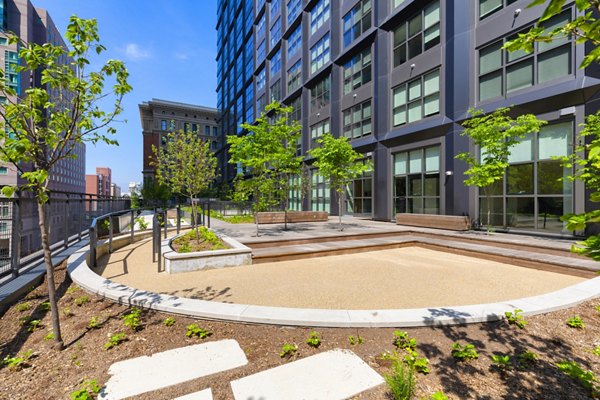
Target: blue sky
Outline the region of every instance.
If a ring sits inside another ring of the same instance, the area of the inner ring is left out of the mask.
[[[101,41],[107,48],[106,57],[125,61],[130,74],[130,80],[133,90],[124,100],[124,118],[128,122],[115,124],[118,131],[116,138],[121,146],[88,145],[86,152],[86,173],[95,173],[96,166],[109,166],[112,170],[112,179],[126,192],[129,181],[142,181],[142,132],[138,106],[142,102],[155,98],[216,107],[216,42],[217,0],[32,0],[34,6],[46,9],[63,35],[70,16],[74,14],[81,18],[95,18],[98,22]]]

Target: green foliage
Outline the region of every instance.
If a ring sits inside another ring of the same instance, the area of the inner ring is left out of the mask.
[[[18,312],[22,312],[29,311],[31,308],[31,304],[28,302],[23,302],[16,305],[15,308]]]
[[[282,358],[286,357],[289,358],[295,354],[298,350],[298,346],[294,344],[286,343],[282,346],[279,356]]]
[[[348,341],[350,345],[354,346],[355,345],[359,345],[363,344],[363,340],[361,336],[359,335],[355,336],[351,335],[348,336]]]
[[[187,233],[175,239],[173,243],[179,246],[179,252],[182,253],[196,251],[195,246],[190,242],[195,241],[199,244],[206,244],[210,250],[217,250],[227,248],[227,246],[224,241],[220,238],[211,230],[201,225],[198,229]]]
[[[600,357],[600,345],[597,346],[591,351],[592,353],[593,354],[599,357]]]
[[[539,357],[536,353],[527,350],[517,355],[518,362],[521,369],[526,369],[538,362]]]
[[[600,312],[600,305],[596,305],[594,308],[599,314]]]
[[[66,290],[67,295],[68,294],[71,294],[81,290],[78,286],[72,285]]]
[[[34,320],[30,320],[28,324],[28,328],[27,331],[31,333],[36,331],[37,329],[42,327],[41,320],[35,319]]]
[[[321,342],[320,334],[315,331],[311,331],[313,332],[310,332],[309,336],[306,341],[307,344],[312,347],[317,348],[320,346]]]
[[[74,314],[70,308],[64,308],[63,307],[62,312],[65,317],[70,317],[74,315]]]
[[[501,372],[505,372],[512,369],[513,367],[511,361],[511,359],[509,355],[505,355],[502,354],[498,355],[492,355],[491,358],[492,362],[492,366],[496,368]]]
[[[509,324],[518,326],[522,330],[528,322],[527,322],[521,314],[523,310],[521,309],[516,309],[512,312],[508,311],[505,312],[505,316]]]
[[[173,195],[168,185],[163,184],[153,181],[146,181],[141,191],[145,206],[155,206],[166,207],[169,201]]]
[[[456,360],[463,361],[476,359],[480,356],[475,349],[474,345],[467,343],[464,346],[459,343],[461,342],[455,342],[452,346],[452,350],[451,354]]]
[[[168,317],[164,319],[163,324],[168,327],[170,327],[174,325],[176,321],[173,317]]]
[[[144,230],[148,229],[148,223],[144,218],[140,217],[136,217],[134,220],[134,221],[138,226],[140,230]]]
[[[413,369],[402,362],[397,361],[392,364],[392,371],[384,376],[386,382],[394,400],[409,400],[413,397],[416,381]]]
[[[202,328],[195,324],[191,324],[186,327],[187,331],[186,332],[186,336],[190,338],[194,336],[201,339],[204,339],[212,335],[212,332]]]
[[[430,396],[430,400],[448,400],[448,397],[444,395],[442,391],[438,391]]]
[[[481,110],[470,109],[469,113],[471,117],[463,123],[464,130],[462,135],[470,138],[472,142],[480,151],[480,156],[469,152],[460,153],[454,157],[468,164],[469,168],[465,173],[468,177],[464,182],[467,186],[475,186],[482,189],[488,199],[487,204],[487,227],[491,225],[491,207],[489,199],[492,192],[492,186],[503,179],[505,171],[509,164],[508,160],[511,153],[511,148],[517,144],[528,134],[539,132],[540,128],[548,122],[539,120],[532,114],[521,115],[514,119],[509,116],[510,108],[500,108],[490,114],[484,114]]]
[[[79,297],[74,300],[74,304],[80,307],[84,305],[85,304],[90,303],[91,300],[90,300],[89,296],[85,295]]]
[[[96,398],[96,395],[100,393],[101,389],[96,380],[88,380],[83,382],[79,389],[70,393],[70,400],[92,400]]]
[[[593,398],[597,398],[600,394],[600,382],[593,372],[588,370],[584,370],[579,364],[573,361],[563,361],[557,363],[558,368],[563,372],[579,382],[581,385],[590,390]]]
[[[363,156],[352,148],[348,138],[344,137],[334,138],[330,133],[326,133],[316,142],[320,145],[314,148],[309,151],[310,156],[315,158],[313,165],[318,168],[318,173],[324,180],[329,182],[332,189],[336,191],[338,197],[339,209],[342,210],[343,198],[346,186],[350,184],[352,180],[364,173],[373,170],[373,165],[370,160],[362,161]],[[341,222],[341,216],[342,212],[340,210],[339,217],[340,230],[342,229]]]
[[[123,322],[125,326],[129,328],[133,331],[137,331],[140,327],[141,321],[141,310],[137,308],[134,307],[126,314],[122,316]]]
[[[415,350],[417,344],[416,339],[409,337],[407,332],[403,331],[396,330],[393,334],[394,338],[393,343],[397,348],[404,349]]]
[[[116,346],[120,345],[122,343],[127,340],[126,334],[121,332],[111,335],[108,341],[104,344],[104,348],[107,350],[111,349]]]
[[[50,311],[51,308],[50,303],[49,301],[45,301],[47,302],[42,302],[39,306],[40,311]]]
[[[19,317],[19,324],[22,326],[27,325],[33,318],[30,316],[21,316],[23,317]]]
[[[244,169],[251,178],[247,180],[243,173],[238,173],[234,182],[235,192],[234,199],[242,201],[251,198],[253,202],[253,213],[263,211],[280,203],[287,209],[289,200],[290,186],[290,176],[300,174],[302,158],[296,155],[296,142],[301,136],[301,125],[296,121],[290,121],[290,115],[293,111],[293,107],[284,107],[276,102],[271,102],[254,124],[245,123],[240,126],[249,133],[242,136],[231,135],[226,138],[229,146],[230,163],[235,164]]]
[[[8,354],[3,360],[3,364],[7,366],[10,369],[16,371],[28,366],[28,360],[33,356],[33,351],[30,349],[19,356],[17,355],[11,358]]]
[[[55,336],[53,332],[51,331],[47,333],[45,337],[44,335],[44,340],[50,341],[48,340],[54,340],[55,338]]]
[[[102,324],[97,316],[95,316],[91,318],[87,326],[89,330],[90,329],[97,329],[101,328]]]
[[[413,350],[407,349],[408,354],[405,355],[403,361],[417,372],[424,373],[422,374],[427,374],[430,372],[429,365],[429,360],[425,357],[421,357],[417,351]]]
[[[569,318],[566,323],[569,327],[577,329],[583,329],[585,328],[585,324],[581,318],[580,316],[576,315],[576,316]]]
[[[518,34],[517,38],[506,43],[503,47],[511,51],[523,50],[527,52],[533,52],[535,42],[547,43],[557,40],[570,37],[574,37],[577,43],[588,43],[592,45],[592,49],[586,55],[580,64],[580,68],[584,68],[595,62],[600,62],[600,22],[597,18],[600,8],[600,0],[579,0],[575,1],[575,5],[580,12],[576,18],[562,26],[550,30],[545,27],[545,22],[561,12],[567,0],[534,0],[528,6],[528,8],[537,6],[548,3],[544,11],[534,27],[527,32]]]

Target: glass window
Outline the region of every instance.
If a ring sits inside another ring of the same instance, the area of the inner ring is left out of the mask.
[[[372,109],[371,100],[366,101],[343,111],[343,132],[345,137],[352,139],[363,137],[372,133]]]
[[[0,175],[7,175],[8,171],[7,167],[1,166],[0,167]]]
[[[273,15],[274,15],[279,11],[280,7],[281,0],[271,0],[270,7],[270,14]]]
[[[315,84],[315,86],[310,90],[311,94],[311,109],[313,112],[330,104],[330,76],[327,77]]]
[[[292,23],[300,13],[301,11],[302,4],[302,0],[289,0],[287,4],[287,18],[288,26],[292,24]]]
[[[438,0],[430,3],[423,9],[407,20],[405,20],[393,31],[393,57],[394,67],[398,66],[410,59],[435,46],[440,43],[440,4]]]
[[[257,24],[256,33],[257,39],[262,37],[265,33],[266,25],[265,14],[263,14],[259,20]]]
[[[302,82],[302,60],[300,59],[288,70],[287,75],[287,81],[288,93],[290,93],[294,90],[301,86]]]
[[[373,181],[371,172],[366,172],[346,186],[346,194],[345,198],[346,208],[346,212],[355,215],[369,215],[372,213]],[[366,159],[357,162],[367,163]]]
[[[261,91],[265,86],[266,80],[266,72],[264,68],[262,68],[257,75],[256,84],[256,88],[257,92]]]
[[[275,78],[278,73],[280,72],[281,68],[281,50],[280,48],[273,56],[270,62],[270,79],[271,79]]]
[[[301,49],[302,45],[302,34],[301,25],[299,25],[293,32],[290,36],[287,41],[288,45],[287,49],[288,55],[288,59],[297,53]]]
[[[330,124],[329,119],[327,119],[311,126],[310,130],[311,132],[311,140],[310,147],[313,148],[317,146],[317,145],[316,141],[323,136],[324,133],[330,133]]]
[[[504,7],[513,3],[518,0],[479,0],[479,14],[480,20],[498,11]]]
[[[166,131],[167,129],[167,121],[165,120],[161,120],[161,130]]]
[[[330,190],[329,183],[324,180],[322,176],[318,174],[318,170],[311,170],[311,211],[323,211],[330,212]]]
[[[319,0],[313,8],[310,13],[310,21],[311,35],[313,34],[322,26],[329,20],[330,14],[330,0]]]
[[[371,27],[371,0],[361,0],[357,5],[353,7],[351,11],[346,14],[343,18],[343,43],[345,48]]]
[[[259,45],[258,44],[257,51],[257,63],[259,64],[265,59],[266,55],[265,39],[264,41],[263,39]]]
[[[393,125],[397,126],[420,120],[428,116],[434,115],[440,113],[440,87],[439,70],[436,70],[407,83],[401,85],[393,89]]]
[[[440,214],[440,146],[433,146],[394,154],[393,158],[394,168],[394,204],[396,213],[415,213],[436,214]]]
[[[368,48],[356,55],[349,61],[344,66],[343,74],[344,78],[344,94],[347,94],[372,80],[372,74],[371,49]]]
[[[282,31],[281,22],[281,18],[278,18],[273,25],[270,30],[270,42],[271,48],[273,48],[281,38]]]
[[[279,80],[273,84],[270,89],[271,99],[271,101],[280,101],[281,99],[281,80]]]
[[[311,49],[311,73],[314,73],[323,67],[327,63],[330,61],[330,40],[329,33],[326,33]]]

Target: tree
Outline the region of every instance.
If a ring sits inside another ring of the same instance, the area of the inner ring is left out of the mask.
[[[503,47],[510,51],[523,50],[527,52],[533,52],[535,42],[541,42],[548,43],[558,39],[565,38],[572,36],[575,38],[577,43],[582,43],[589,42],[595,47],[583,58],[580,68],[584,68],[595,62],[600,62],[600,20],[596,19],[600,11],[600,0],[576,0],[575,4],[578,10],[584,13],[565,25],[556,28],[549,31],[544,27],[544,22],[561,12],[566,0],[535,0],[528,5],[529,8],[548,3],[542,15],[538,20],[535,26],[525,33],[518,34],[517,38],[506,43]]]
[[[237,174],[235,181],[235,200],[242,200],[252,197],[256,228],[256,235],[259,236],[258,213],[282,202],[286,214],[289,205],[290,179],[292,175],[299,175],[301,170],[302,158],[296,155],[295,144],[301,134],[301,125],[296,121],[290,121],[289,116],[293,111],[293,107],[284,107],[276,101],[266,106],[265,110],[254,124],[245,123],[240,126],[249,133],[243,136],[228,136],[230,163],[237,164],[251,174],[251,178],[247,179],[243,174]],[[287,225],[287,213],[284,221]]]
[[[529,133],[537,133],[546,122],[539,120],[532,114],[521,115],[514,119],[507,115],[511,109],[502,107],[490,114],[485,114],[479,110],[469,109],[470,118],[463,123],[464,130],[461,134],[469,137],[480,152],[480,156],[467,152],[460,153],[454,157],[469,164],[469,168],[465,173],[468,177],[463,183],[474,186],[484,190],[486,198],[486,224],[489,230],[491,226],[491,199],[494,183],[502,181],[506,169],[509,165],[508,161],[513,147]]]
[[[143,205],[147,207],[149,206],[156,207],[154,206],[166,207],[169,201],[173,196],[169,186],[150,180],[145,183],[141,190],[141,196],[143,200]]]
[[[364,157],[354,150],[346,137],[335,138],[329,133],[325,133],[317,142],[320,146],[314,148],[309,151],[310,155],[315,158],[314,166],[318,168],[319,174],[330,183],[330,187],[336,191],[338,197],[339,217],[339,223],[340,231],[343,230],[341,217],[346,186],[354,179],[364,173],[372,170],[373,166],[370,160],[365,163],[358,161]]]
[[[116,128],[109,126],[122,111],[121,103],[124,95],[132,90],[127,81],[128,73],[123,61],[109,60],[98,71],[89,71],[91,53],[101,54],[105,49],[99,38],[96,20],[84,20],[72,15],[65,36],[72,50],[48,43],[43,44],[27,43],[11,33],[9,43],[19,45],[20,66],[15,68],[18,73],[29,73],[33,83],[38,73],[42,87],[33,87],[26,89],[23,97],[18,97],[16,91],[8,86],[3,73],[0,77],[0,91],[7,99],[0,111],[3,126],[0,130],[0,160],[14,165],[25,183],[19,187],[7,186],[2,189],[4,196],[11,197],[17,189],[31,192],[36,196],[42,245],[46,270],[53,331],[57,348],[62,349],[64,345],[62,340],[48,231],[48,220],[45,206],[49,197],[49,176],[59,161],[76,157],[73,151],[78,144],[103,142],[110,145],[118,145],[117,141],[108,136],[116,133]],[[99,101],[105,101],[113,95],[116,100],[108,113],[100,107]],[[109,77],[115,80],[110,90],[105,90],[105,82]],[[66,63],[60,63],[64,56],[68,57]],[[58,94],[51,97],[50,91]]]
[[[210,148],[210,141],[204,140],[195,132],[190,131],[186,133],[180,131],[168,134],[165,146],[160,149],[152,148],[154,159],[152,165],[156,167],[156,173],[158,182],[169,187],[172,192],[187,197],[190,201],[196,234],[196,238],[199,243],[197,207],[196,199],[201,192],[208,188],[217,176],[216,171],[217,160]]]

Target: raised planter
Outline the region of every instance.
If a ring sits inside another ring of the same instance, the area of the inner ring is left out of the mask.
[[[250,248],[226,236],[219,236],[230,248],[226,249],[184,253],[178,253],[173,250],[171,246],[171,242],[183,234],[174,236],[164,239],[161,243],[161,253],[165,261],[164,263],[166,272],[171,273],[177,273],[219,268],[232,267],[252,264],[252,253]]]
[[[327,222],[329,217],[329,213],[320,211],[287,211],[287,223],[313,222]],[[259,212],[257,215],[259,224],[264,224],[285,223],[286,212]]]

